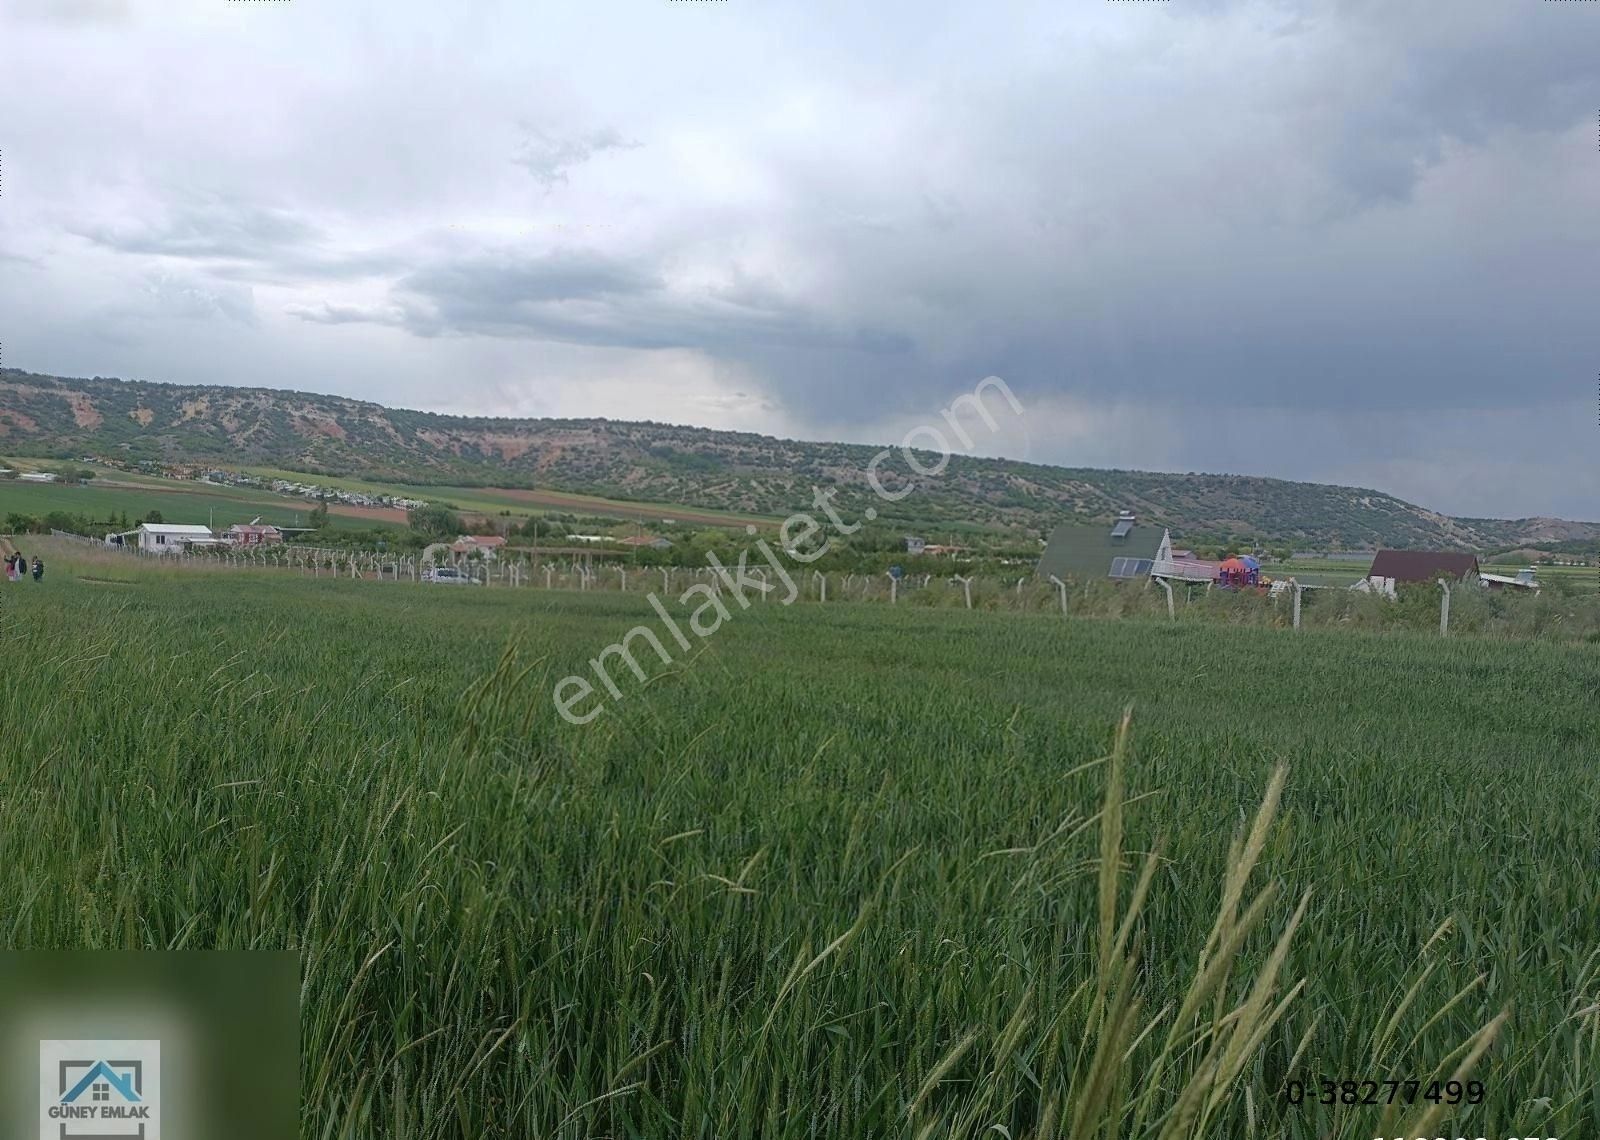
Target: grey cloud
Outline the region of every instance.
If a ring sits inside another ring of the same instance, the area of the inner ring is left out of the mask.
[[[568,180],[568,171],[605,151],[636,148],[642,144],[626,140],[613,128],[604,128],[581,135],[562,137],[535,127],[524,125],[525,137],[513,162],[523,167],[547,190]]]
[[[546,339],[573,344],[626,349],[699,348],[714,351],[744,348],[837,349],[870,353],[905,352],[911,348],[911,340],[892,330],[848,323],[833,324],[823,314],[761,283],[742,279],[718,288],[673,288],[659,268],[589,251],[567,251],[533,256],[502,251],[435,263],[400,281],[393,297],[405,314],[402,324],[418,335],[467,334]]]
[[[117,252],[186,258],[249,259],[268,257],[282,250],[318,240],[320,236],[316,228],[290,212],[217,196],[190,201],[172,209],[163,220],[90,225],[76,230],[79,235]]]
[[[787,0],[688,32],[672,4],[615,32],[604,53],[584,52],[591,24],[553,22],[523,5],[491,6],[476,20],[442,21],[437,6],[396,0],[376,27],[345,6],[315,6],[316,35],[277,19],[237,39],[152,2],[112,38],[41,27],[37,1],[0,11],[23,101],[7,109],[6,241],[34,259],[0,273],[0,309],[29,331],[40,360],[91,361],[90,372],[121,373],[124,350],[150,374],[263,377],[258,348],[313,374],[394,401],[549,407],[621,417],[644,405],[671,355],[674,385],[705,380],[695,408],[722,424],[741,407],[789,433],[923,415],[993,372],[1031,406],[1137,409],[1099,433],[1069,433],[1049,459],[1361,479],[1363,467],[1431,496],[1456,485],[1487,502],[1528,495],[1527,514],[1582,503],[1586,459],[1546,457],[1533,424],[1502,440],[1491,424],[1515,408],[1537,417],[1593,394],[1591,298],[1600,287],[1600,236],[1590,224],[1600,72],[1590,61],[1595,5],[1464,0],[1448,5],[1365,0],[1176,0],[1169,5],[1033,3],[931,9],[902,0],[816,12]],[[1500,495],[1482,475],[1482,455],[1505,445],[1505,470],[1540,473]],[[120,290],[128,299],[97,334],[82,323]],[[473,374],[473,387],[442,395],[431,376]],[[158,269],[175,277],[152,293],[141,282]],[[718,402],[728,383],[753,396]],[[137,86],[152,69],[173,82]]]
[[[257,205],[219,195],[205,196],[185,195],[158,219],[87,224],[76,227],[73,232],[107,250],[123,255],[160,257],[200,264],[210,276],[226,281],[266,284],[295,284],[310,280],[348,280],[397,274],[409,263],[403,251],[383,249],[356,251],[330,249],[326,231],[292,210]]]
[[[149,276],[142,285],[142,291],[155,311],[162,315],[188,319],[209,320],[220,318],[246,325],[255,325],[256,317],[253,294],[247,287],[215,286],[195,278],[172,274],[161,273]]]
[[[402,310],[378,307],[349,305],[338,305],[325,302],[317,305],[291,305],[284,307],[287,314],[310,322],[335,325],[365,323],[388,324],[401,324],[405,316]]]

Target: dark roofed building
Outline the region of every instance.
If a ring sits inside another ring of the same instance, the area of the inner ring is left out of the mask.
[[[1170,557],[1170,541],[1164,528],[1139,524],[1131,512],[1124,512],[1114,523],[1063,523],[1053,531],[1039,563],[1038,574],[1045,579],[1051,576],[1082,581],[1106,577],[1128,579],[1148,577],[1158,557]]]
[[[1390,579],[1398,583],[1426,583],[1442,577],[1457,580],[1476,578],[1479,571],[1478,560],[1474,554],[1457,552],[1394,550],[1384,549],[1377,552],[1368,574],[1369,579],[1377,578]]]

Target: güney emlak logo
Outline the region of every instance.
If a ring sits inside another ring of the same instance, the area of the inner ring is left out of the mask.
[[[160,1042],[155,1040],[49,1040],[40,1042],[40,1140],[160,1140]]]

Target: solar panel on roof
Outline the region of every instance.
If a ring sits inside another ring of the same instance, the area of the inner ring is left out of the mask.
[[[1153,569],[1154,561],[1150,559],[1144,559],[1128,557],[1116,557],[1112,561],[1109,577],[1123,579],[1133,578],[1148,575]]]
[[[1111,538],[1117,538],[1126,537],[1131,531],[1134,524],[1134,520],[1119,520],[1114,527],[1111,533]]]

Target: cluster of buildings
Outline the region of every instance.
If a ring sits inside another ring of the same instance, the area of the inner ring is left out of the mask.
[[[277,493],[319,501],[327,501],[362,507],[390,507],[409,510],[428,507],[429,501],[392,496],[386,494],[349,491],[315,484],[283,479],[266,479],[229,471],[211,469],[192,474],[192,478],[216,484],[267,488]]]
[[[1168,528],[1140,524],[1135,512],[1123,511],[1113,523],[1063,523],[1054,530],[1037,567],[1040,577],[1085,581],[1098,578],[1117,580],[1157,579],[1169,581],[1214,583],[1226,587],[1273,585],[1272,579],[1260,574],[1260,562],[1247,555],[1216,562],[1197,558],[1193,551],[1174,548]],[[1442,580],[1475,583],[1489,589],[1538,591],[1537,571],[1530,566],[1512,576],[1483,572],[1475,555],[1462,552],[1384,549],[1371,552],[1368,573],[1350,585],[1351,589],[1395,597],[1397,585]],[[1363,556],[1345,553],[1335,556],[1345,560]]]
[[[110,534],[105,537],[105,545],[122,548],[137,548],[141,553],[158,554],[178,554],[195,547],[204,548],[223,547],[249,549],[284,543],[284,536],[281,528],[256,522],[249,524],[236,524],[220,532],[213,532],[209,527],[201,525],[144,523],[134,530]]]

